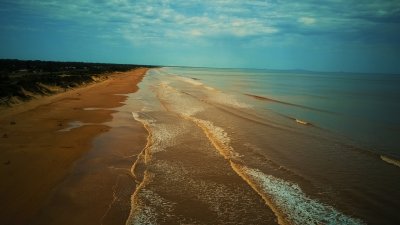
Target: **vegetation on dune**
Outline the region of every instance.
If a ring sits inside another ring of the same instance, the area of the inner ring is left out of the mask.
[[[112,72],[125,72],[140,67],[152,67],[147,65],[117,64],[93,63],[71,62],[33,61],[4,59],[0,61],[0,105],[10,105],[15,102],[28,100],[32,98],[36,95],[48,95],[62,91],[85,84],[104,79]]]

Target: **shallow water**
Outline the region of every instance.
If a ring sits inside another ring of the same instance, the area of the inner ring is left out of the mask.
[[[400,158],[400,143],[396,140],[400,133],[400,75],[376,74],[353,74],[337,73],[293,72],[257,70],[229,69],[185,68],[167,68],[162,71],[169,74],[174,74],[200,82],[233,94],[237,96],[242,95],[257,97],[260,102],[254,106],[257,111],[268,110],[283,116],[301,119],[344,136],[377,152],[391,154]]]
[[[138,184],[135,192],[132,196],[132,208],[127,224],[336,224],[399,224],[400,218],[397,212],[400,208],[400,167],[381,159],[381,154],[394,160],[398,153],[392,147],[398,144],[394,138],[398,131],[399,120],[395,118],[388,123],[388,117],[399,110],[397,89],[393,88],[399,78],[390,76],[387,83],[358,75],[352,75],[353,84],[343,75],[321,74],[281,74],[259,71],[174,68],[151,69],[140,84],[140,90],[132,95],[127,103],[132,110],[132,117],[143,124],[149,134],[147,145],[133,165],[131,171]],[[385,107],[390,112],[381,118],[373,116],[385,111],[366,112],[362,117],[357,115],[357,110],[367,110],[367,105]],[[380,138],[371,140],[367,138],[373,134],[365,126],[375,129],[379,126],[389,130],[374,133]],[[363,94],[369,94],[366,106]],[[381,97],[386,101],[382,103],[378,101]],[[350,120],[357,121],[350,124],[345,122]],[[373,86],[373,82],[377,82],[378,88]]]

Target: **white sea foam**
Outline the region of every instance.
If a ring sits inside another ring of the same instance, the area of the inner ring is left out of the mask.
[[[210,101],[238,108],[252,108],[252,106],[246,103],[238,101],[234,95],[228,94],[221,92],[214,92],[208,97]]]
[[[253,202],[248,197],[252,196],[247,192],[233,185],[228,186],[221,182],[213,182],[212,180],[194,179],[197,176],[193,176],[193,170],[188,170],[178,161],[168,161],[158,160],[152,169],[158,174],[162,174],[162,177],[166,178],[171,185],[160,186],[156,188],[166,194],[172,187],[173,192],[177,192],[189,190],[196,190],[192,192],[196,197],[196,199],[207,204],[209,208],[208,209],[212,211],[220,217],[220,221],[224,221],[227,224],[231,224],[234,220],[238,221],[241,216],[234,210],[225,210],[237,207],[239,204],[243,206],[251,206]],[[182,223],[183,221],[176,222],[176,224],[199,224],[195,220],[188,222],[186,217],[184,223]],[[169,206],[175,207],[174,202]]]
[[[90,111],[95,110],[103,110],[108,108],[99,108],[93,107],[89,107],[87,108],[82,109],[85,110]]]
[[[150,173],[146,171],[143,180],[137,188],[132,198],[131,212],[125,225],[151,225],[158,224],[157,218],[164,217],[172,212],[173,204],[160,196],[147,186],[153,178],[154,174]],[[164,151],[169,146],[174,145],[177,135],[185,130],[178,128],[176,124],[160,124],[155,117],[152,116],[150,112],[146,113],[142,112],[131,112],[134,119],[142,123],[151,133],[151,138],[148,139],[149,143],[145,146],[151,146],[149,149],[150,154],[161,151]]]
[[[160,86],[164,87],[169,86],[169,84],[172,82],[165,80],[164,80],[160,82],[159,85]]]
[[[138,192],[137,201],[133,214],[127,219],[126,225],[153,225],[157,224],[157,218],[159,214],[164,216],[172,212],[174,205],[174,203],[168,201],[153,191],[149,189],[143,188]]]
[[[206,89],[209,90],[213,91],[212,93],[208,93],[209,95],[209,100],[220,104],[223,104],[238,108],[251,108],[251,105],[248,104],[243,102],[238,101],[234,95],[225,93],[220,91],[217,91],[212,87],[207,86],[203,83],[197,80],[196,80],[189,78],[176,75],[175,77],[179,80],[193,85],[196,86],[201,86]]]
[[[223,157],[230,161],[233,169],[255,190],[263,196],[264,200],[268,199],[270,207],[275,209],[274,212],[282,216],[287,224],[362,224],[362,221],[345,215],[334,208],[309,197],[304,193],[298,185],[266,174],[256,169],[249,168],[235,163],[241,161],[240,156],[230,145],[231,140],[223,128],[216,126],[210,121],[199,119],[195,117],[196,113],[204,110],[204,104],[182,93],[170,86],[170,83],[162,82],[157,88],[157,93],[160,100],[164,102],[167,109],[180,115],[184,118],[196,123],[204,132],[215,147]],[[182,127],[174,127],[170,124],[161,124],[153,118],[149,117],[142,113],[132,113],[133,117],[139,121],[141,121],[149,127],[152,133],[152,141],[151,152],[165,150],[166,146],[175,145],[178,134],[176,130],[183,130]],[[155,215],[162,212],[155,210],[154,206],[158,205],[163,203],[154,192],[144,189],[139,193],[139,199],[146,200],[147,204],[140,206],[135,206],[139,209],[130,221],[136,222],[128,224],[156,224]],[[251,106],[238,101],[235,96],[219,92],[209,94],[209,100],[220,104],[224,104],[240,108],[250,108]],[[185,171],[177,170],[169,164],[167,165],[156,163],[162,169],[167,173],[173,173],[170,177],[175,177],[179,183]],[[200,184],[190,180],[185,180],[185,184],[191,187],[196,187]],[[212,198],[216,197],[201,194],[199,199]],[[218,207],[213,210],[220,213]],[[174,206],[169,203],[165,203],[168,206]]]
[[[144,113],[134,112],[132,112],[132,117],[133,115],[134,119],[146,125],[148,125],[155,122],[155,120],[151,118],[147,117],[147,118],[142,117],[139,115]]]
[[[216,91],[216,89],[212,87],[208,86],[204,86],[205,88],[212,91]]]
[[[400,167],[400,161],[393,158],[391,158],[387,156],[381,155],[380,158],[384,161],[395,166]]]
[[[152,111],[150,107],[148,106],[144,106],[141,111],[146,112]]]
[[[198,87],[202,87],[208,90],[215,91],[216,91],[216,89],[212,87],[206,85],[200,81],[198,80],[196,80],[192,78],[183,77],[178,75],[173,76],[177,79],[186,83],[188,83]]]
[[[223,128],[216,126],[211,122],[209,121],[203,120],[193,117],[186,117],[191,120],[199,126],[205,132],[209,139],[214,145],[220,153],[222,155],[227,159],[239,159],[240,155],[236,152],[233,149],[230,145],[230,141],[231,141],[228,135]]]
[[[156,214],[155,209],[150,207],[144,206],[142,206],[136,213],[134,216],[129,217],[126,223],[126,225],[155,225],[157,224],[156,219]]]
[[[176,78],[187,83],[197,86],[202,86],[203,84],[203,83],[197,80],[196,80],[189,78],[180,76],[176,76]]]
[[[302,120],[296,119],[295,120],[296,122],[303,125],[310,125],[310,123]]]
[[[163,83],[162,83],[159,90],[158,91],[158,95],[161,101],[168,103],[167,107],[168,109],[185,116],[191,116],[196,114],[199,112],[203,111],[205,109],[204,104],[201,103],[189,96],[180,92],[174,88],[167,84]]]
[[[353,224],[364,224],[360,220],[347,216],[330,206],[317,201],[317,200],[312,199],[305,194],[298,185],[275,177],[270,175],[267,175],[256,169],[252,169],[247,167],[242,168],[242,170],[247,176],[259,186],[264,194],[268,196],[275,209],[284,215],[285,220],[292,224],[300,225],[305,224],[311,224],[315,225],[322,224],[344,224],[348,225]]]
[[[167,148],[175,145],[177,140],[177,136],[186,131],[177,125],[171,124],[158,124],[155,126],[151,126],[153,137],[153,145],[151,149],[151,153],[155,153],[158,152],[163,151]]]
[[[182,134],[182,133],[186,132],[184,125],[179,123],[178,124],[174,123],[159,123],[153,118],[149,116],[140,116],[148,114],[142,113],[132,112],[133,117],[138,121],[149,127],[151,131],[152,135],[151,152],[152,154],[158,152],[163,151],[167,148],[175,145],[177,140],[177,136]]]

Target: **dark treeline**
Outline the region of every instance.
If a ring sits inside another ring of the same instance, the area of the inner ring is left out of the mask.
[[[55,92],[46,86],[58,87],[64,90],[84,84],[93,82],[96,80],[104,78],[110,73],[115,72],[125,72],[140,67],[154,67],[147,65],[117,64],[95,63],[71,62],[60,62],[32,60],[22,60],[0,59],[0,104],[7,105],[11,104],[16,100],[28,100],[32,98],[34,94],[47,95],[52,94]]]

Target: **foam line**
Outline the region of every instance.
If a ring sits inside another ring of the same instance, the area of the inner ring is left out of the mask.
[[[213,93],[212,96],[209,96],[209,100],[220,104],[227,105],[237,108],[241,108],[246,109],[252,108],[252,106],[246,103],[238,101],[234,95],[228,94],[221,92],[216,92],[218,93]]]
[[[152,133],[150,129],[150,122],[154,121],[150,119],[150,121],[140,118],[138,113],[131,112],[134,119],[142,123],[145,128],[148,132],[147,142],[145,147],[138,156],[131,168],[131,173],[138,183],[139,183],[136,188],[135,191],[131,197],[131,209],[130,214],[126,222],[126,225],[155,224],[155,218],[153,210],[145,207],[140,201],[140,195],[143,191],[145,186],[151,181],[152,174],[145,170],[140,175],[138,169],[139,165],[146,165],[150,161],[151,157],[150,153],[150,149],[152,145]],[[141,178],[138,177],[141,176]]]
[[[238,153],[234,152],[232,147],[229,145],[230,141],[230,139],[227,134],[222,128],[215,126],[209,121],[207,121],[199,119],[192,117],[188,116],[190,117],[185,117],[195,123],[198,126],[202,129],[208,138],[217,149],[219,152],[225,159],[230,160],[239,160],[240,156]]]
[[[315,111],[332,114],[334,114],[333,112],[326,110],[324,110],[307,106],[303,105],[296,104],[282,101],[257,95],[244,93],[244,95],[251,97],[258,100],[272,102],[281,104],[286,105],[297,107],[310,110]]]
[[[235,166],[237,170],[241,171],[241,174],[262,197],[278,216],[278,222],[281,224],[292,224],[296,225],[309,224],[334,224],[353,225],[364,224],[361,220],[350,217],[340,212],[334,208],[309,197],[304,193],[298,185],[263,173],[257,169],[253,169],[243,166],[236,165]]]
[[[153,175],[146,171],[145,171],[143,180],[137,187],[134,193],[131,198],[131,211],[129,216],[125,224],[128,225],[150,225],[157,224],[156,221],[156,214],[157,214],[153,208],[145,206],[140,198],[144,195],[146,195],[146,190],[144,188],[147,184],[151,182]]]
[[[204,85],[203,83],[197,80],[190,78],[183,77],[181,76],[177,76],[176,74],[176,78],[178,78],[180,80],[185,82],[196,86],[200,86]]]
[[[296,122],[302,125],[312,125],[310,123],[299,119],[295,119]]]
[[[380,156],[381,160],[382,160],[390,164],[394,165],[398,167],[400,167],[400,161],[389,157],[384,155],[382,155]]]
[[[134,119],[142,123],[148,133],[147,144],[138,156],[131,168],[131,173],[138,184],[136,189],[131,198],[131,211],[125,225],[131,225],[157,224],[157,216],[160,216],[159,207],[162,206],[161,208],[165,207],[170,203],[148,188],[146,187],[153,179],[154,175],[151,171],[147,170],[147,166],[152,159],[152,154],[162,151],[165,151],[167,147],[174,145],[176,137],[184,130],[174,125],[169,124],[157,123],[157,120],[151,116],[151,114],[131,112]]]
[[[230,146],[230,138],[222,128],[215,126],[212,122],[203,120],[190,116],[185,116],[185,118],[192,121],[202,129],[210,141],[222,156],[229,161],[233,170],[245,181],[263,198],[265,202],[273,211],[277,217],[278,223],[283,225],[322,224],[344,224],[348,225],[363,224],[362,221],[345,215],[330,206],[326,205],[308,197],[301,189],[298,185],[263,173],[256,169],[252,169],[244,166],[239,154]]]
[[[231,139],[224,129],[215,125],[210,121],[200,119],[195,117],[198,110],[194,111],[187,106],[192,106],[195,102],[182,98],[181,93],[167,84],[162,84],[158,93],[158,97],[167,101],[168,104],[163,104],[167,111],[174,112],[184,119],[192,122],[198,126],[204,133],[219,154],[229,162],[232,169],[255,191],[261,196],[267,206],[272,209],[278,220],[278,223],[282,225],[319,224],[344,224],[348,225],[363,224],[361,220],[355,219],[340,212],[333,207],[320,202],[307,196],[298,185],[270,175],[265,174],[260,170],[252,168],[246,166],[241,157],[233,148],[230,143]],[[151,192],[145,188],[146,184],[151,181],[153,174],[146,170],[144,170],[143,178],[132,196],[132,206],[131,213],[126,224],[152,224],[156,223],[155,217],[156,209],[146,204],[142,201],[157,199]],[[168,136],[159,135],[164,132],[159,125],[155,126],[153,118],[142,118],[149,117],[145,114],[132,113],[132,116],[137,120],[142,123],[149,133],[147,145],[140,154],[131,171],[137,178],[137,165],[146,165],[150,159],[151,152],[157,151],[164,142],[168,142]],[[203,108],[199,107],[200,112]]]

